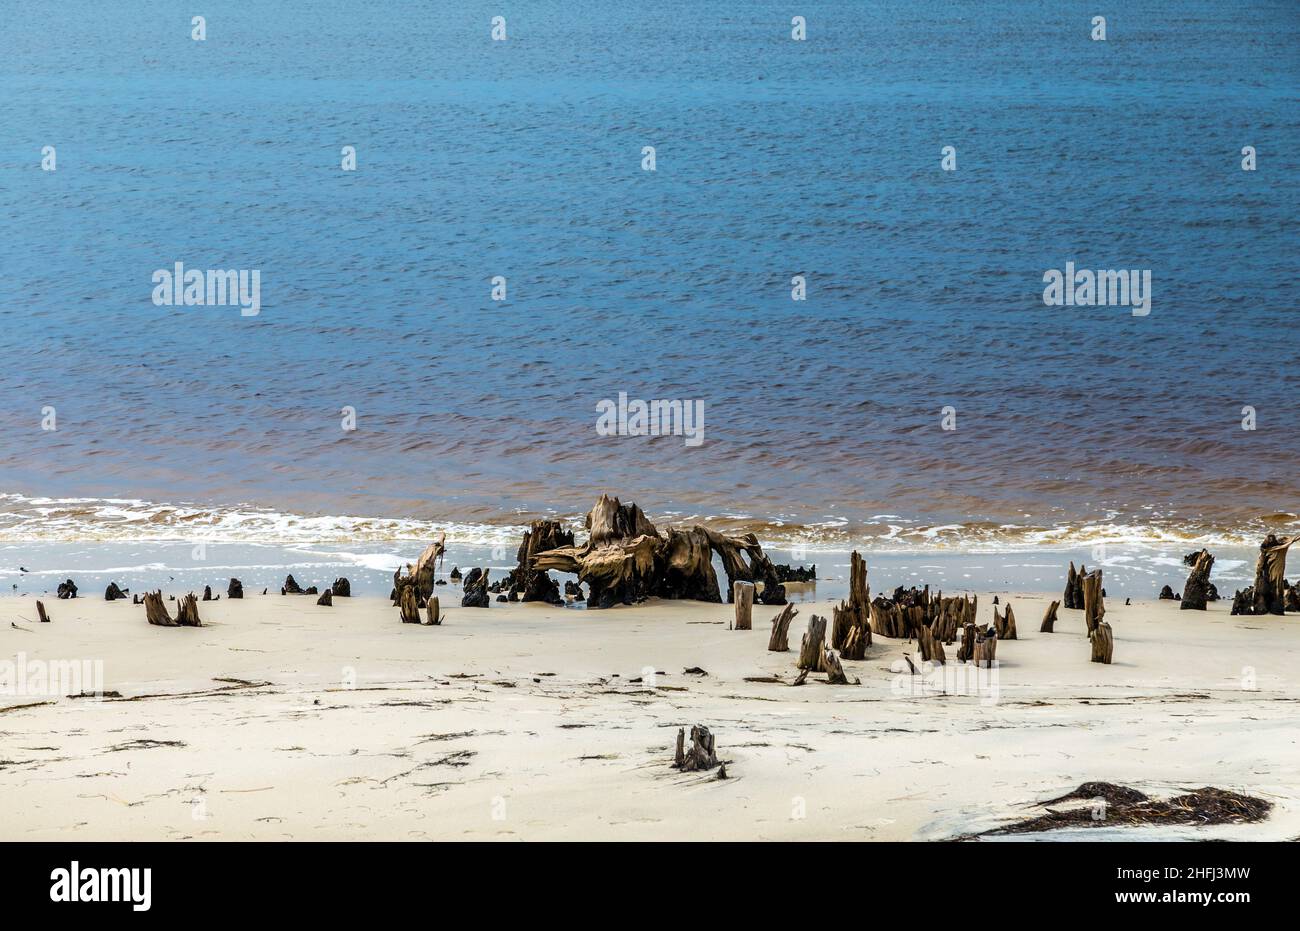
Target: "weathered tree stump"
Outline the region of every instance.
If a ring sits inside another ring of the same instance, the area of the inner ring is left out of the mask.
[[[688,752],[685,748],[685,729],[679,729],[673,766],[684,772],[690,772],[713,769],[719,765],[715,750],[715,738],[708,728],[698,724],[690,729],[691,746]]]
[[[1206,610],[1210,587],[1209,576],[1216,557],[1203,548],[1199,553],[1195,554],[1190,574],[1184,586],[1180,610]]]
[[[43,604],[40,600],[36,600],[36,609],[38,616],[39,623],[49,623],[50,619]]]
[[[823,658],[827,620],[814,614],[810,619],[807,629],[802,638],[799,658],[797,663],[798,668],[813,671],[821,671],[823,667]]]
[[[535,558],[538,554],[563,547],[572,547],[574,543],[573,533],[565,529],[559,521],[549,520],[534,520],[524,535],[517,553],[517,567],[511,574],[511,590],[518,591],[523,602],[538,601],[558,606],[564,603],[557,583],[545,569],[535,568]]]
[[[440,603],[438,597],[429,597],[427,605],[427,620],[424,622],[426,626],[434,626],[441,625],[443,617],[440,611]]]
[[[146,619],[149,624],[167,627],[190,626],[197,627],[202,626],[198,613],[198,600],[193,593],[189,593],[179,601],[177,617],[173,620],[159,591],[144,594],[143,601],[146,612]]]
[[[977,636],[976,625],[972,622],[967,622],[963,627],[962,640],[957,653],[957,661],[961,663],[974,660],[974,647]]]
[[[942,643],[929,627],[922,626],[918,634],[918,644],[922,662],[946,663],[946,658]]]
[[[303,590],[294,578],[291,573],[286,579],[282,587],[282,595],[291,594],[303,594]]]
[[[1105,613],[1102,584],[1102,569],[1097,569],[1081,578],[1083,593],[1083,607],[1087,629],[1090,635],[1101,621]]]
[[[349,580],[345,577],[340,577],[333,582],[330,588],[330,591],[333,597],[351,597],[351,588]]]
[[[752,630],[752,611],[755,592],[755,587],[753,583],[739,580],[734,583],[733,589],[734,615],[734,630]]]
[[[849,599],[833,609],[830,639],[830,646],[839,650],[844,658],[858,660],[865,659],[867,647],[871,645],[871,602],[865,561],[856,550],[851,553]]]
[[[995,628],[991,627],[982,632],[976,631],[973,653],[974,665],[978,668],[991,668],[996,661],[996,650],[998,637]]]
[[[417,624],[421,622],[417,595],[414,584],[401,586],[399,594],[399,607],[401,622]]]
[[[771,625],[772,629],[769,641],[768,650],[774,652],[785,652],[789,650],[788,637],[788,630],[791,622],[798,612],[792,604],[786,604],[778,615],[773,618]]]
[[[205,585],[203,592],[202,598],[201,600],[206,602],[212,600],[212,593],[210,585]]]
[[[1052,601],[1047,608],[1044,614],[1040,627],[1040,632],[1054,632],[1054,624],[1057,619],[1057,612],[1060,602],[1058,601]]]
[[[119,599],[124,599],[128,597],[127,593],[120,588],[116,582],[110,582],[105,591],[105,600],[110,602]]]
[[[332,606],[332,599],[333,595],[332,588],[326,588],[319,596],[316,603],[319,606]]]
[[[488,591],[488,580],[489,570],[475,567],[464,577],[461,607],[487,608],[490,604],[490,595]]]
[[[1268,614],[1283,615],[1285,611],[1285,565],[1288,548],[1300,537],[1289,537],[1281,538],[1270,532],[1261,544],[1253,587],[1254,605],[1254,615]]]
[[[244,594],[241,581],[236,578],[230,578],[228,588],[227,595],[228,599],[242,599]]]
[[[824,648],[822,662],[823,667],[827,673],[827,684],[852,684],[843,669],[839,656],[834,649]]]
[[[1073,562],[1070,561],[1066,585],[1063,597],[1063,607],[1070,609],[1083,609],[1082,577],[1086,572],[1086,568],[1081,565],[1080,570],[1076,572]]]
[[[1000,616],[995,606],[994,613],[994,627],[998,635],[999,640],[1018,640],[1014,614],[1009,600],[1005,606],[1007,612]]]
[[[73,580],[68,579],[58,585],[56,593],[58,598],[63,600],[76,598],[78,589]]]
[[[1106,664],[1112,664],[1113,638],[1110,623],[1100,620],[1091,635],[1091,661]]]

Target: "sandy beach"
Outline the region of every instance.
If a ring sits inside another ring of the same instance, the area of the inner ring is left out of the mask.
[[[0,599],[0,657],[29,665],[102,661],[104,699],[35,693],[0,696],[0,790],[6,799],[2,840],[242,839],[652,840],[723,839],[937,840],[968,836],[1042,812],[1034,805],[1094,780],[1119,783],[1158,797],[1205,786],[1243,792],[1275,803],[1262,823],[1208,827],[1087,827],[1029,837],[1291,839],[1300,836],[1300,726],[1296,719],[1300,624],[1295,616],[1230,617],[1226,600],[1201,613],[1158,601],[1106,604],[1115,639],[1113,665],[1091,664],[1082,611],[1062,609],[1054,634],[1037,632],[1049,596],[981,592],[978,620],[989,623],[994,593],[1015,607],[1021,638],[999,644],[997,672],[976,684],[973,667],[952,663],[929,676],[913,675],[899,661],[917,645],[877,636],[864,661],[843,664],[857,685],[826,685],[820,673],[794,688],[799,637],[812,614],[830,616],[830,603],[800,603],[786,654],[767,651],[769,621],[780,609],[756,605],[753,631],[728,630],[733,606],[657,599],[601,611],[494,602],[489,609],[446,607],[442,626],[404,625],[386,598],[355,597],[318,607],[314,597],[271,594],[200,604],[202,628],[152,628],[142,606],[90,597],[44,601],[52,622],[38,624],[32,597]],[[699,723],[712,729],[728,778],[671,769],[676,730]]]

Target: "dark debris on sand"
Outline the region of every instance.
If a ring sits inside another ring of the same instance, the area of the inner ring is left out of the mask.
[[[1096,820],[1093,805],[1057,810],[988,831],[983,835],[1000,835],[1034,833],[1070,827],[1136,826],[1161,824],[1199,826],[1254,823],[1265,820],[1273,806],[1269,801],[1213,787],[1204,787],[1164,800],[1152,799],[1135,789],[1105,782],[1088,782],[1072,792],[1040,804],[1044,807],[1068,801],[1089,802],[1100,797],[1106,801],[1104,816]]]

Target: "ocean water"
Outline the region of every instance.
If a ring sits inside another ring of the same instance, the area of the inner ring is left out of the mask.
[[[207,539],[242,545],[384,546],[450,528],[454,543],[488,547],[534,515],[580,516],[602,490],[637,502],[659,521],[707,519],[769,540],[890,552],[1081,551],[1101,540],[1168,558],[1198,543],[1243,548],[1298,523],[1297,339],[1300,6],[1293,2],[1136,1],[1111,10],[1076,2],[556,3],[209,2],[193,12],[150,0],[48,3],[4,0],[0,61],[0,541],[48,543],[50,572],[72,544]],[[175,264],[261,271],[261,309],[154,306],[152,273]],[[1151,270],[1152,308],[1043,306],[1043,274],[1066,265]],[[597,404],[619,396],[704,402],[704,442],[596,434]],[[1090,18],[1107,14],[1108,41],[1090,41]],[[807,17],[808,41],[790,40],[791,15]],[[207,41],[190,39],[192,13],[207,17]],[[792,276],[807,276],[807,301],[790,300]],[[492,16],[506,15],[508,40],[491,41]],[[344,145],[356,146],[357,171],[339,170]],[[507,301],[490,299],[495,275],[508,278]],[[957,149],[957,171],[939,169],[945,145]],[[57,147],[57,171],[39,168],[46,145]],[[1257,171],[1240,169],[1245,145],[1257,148]],[[641,170],[643,146],[656,147],[656,171]],[[343,407],[356,409],[356,431],[340,429]],[[1241,429],[1245,405],[1256,409],[1257,430]],[[41,429],[44,408],[55,408],[57,430]],[[949,405],[958,429],[940,429]]]

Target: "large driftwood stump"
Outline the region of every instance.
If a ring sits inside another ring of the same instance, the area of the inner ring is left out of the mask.
[[[179,601],[177,617],[173,620],[159,591],[145,593],[143,601],[146,611],[146,619],[149,624],[167,627],[190,626],[197,627],[202,626],[198,613],[198,599],[192,592]]]
[[[867,648],[871,643],[871,605],[866,564],[857,551],[853,551],[851,555],[849,600],[833,608],[830,641],[830,645],[841,652],[842,657],[859,661],[865,658]]]
[[[1102,569],[1097,569],[1081,578],[1083,593],[1083,607],[1087,629],[1090,636],[1102,619],[1105,613],[1102,590]]]
[[[789,650],[788,637],[788,632],[790,624],[797,612],[792,604],[786,604],[781,611],[772,621],[772,628],[769,640],[768,650],[774,652],[785,652]]]
[[[1215,558],[1205,548],[1192,557],[1191,571],[1184,587],[1179,610],[1206,610],[1210,586],[1209,577]]]
[[[242,582],[238,579],[233,577],[229,579],[227,594],[228,599],[243,599],[243,589]]]
[[[427,604],[427,620],[423,623],[427,626],[436,626],[441,624],[444,618],[440,611],[440,603],[438,597],[429,597]]]
[[[414,584],[402,586],[399,592],[399,604],[400,616],[402,623],[420,623],[419,605]]]
[[[918,644],[922,662],[927,661],[942,664],[946,662],[945,652],[942,643],[930,628],[922,626],[918,635]]]
[[[445,552],[445,533],[439,533],[435,539],[422,551],[413,567],[409,567],[410,574],[416,586],[417,599],[421,602],[425,602],[434,589],[436,570],[441,565]]]
[[[798,663],[798,668],[816,672],[822,669],[827,620],[814,614],[810,619],[807,629],[802,638],[801,647]]]
[[[1285,611],[1285,565],[1288,548],[1300,537],[1288,537],[1282,538],[1270,533],[1261,544],[1253,587],[1254,611],[1256,615],[1270,614],[1283,615]]]
[[[685,749],[685,729],[679,729],[673,766],[685,772],[689,772],[712,769],[719,765],[715,750],[715,738],[708,728],[701,725],[692,726],[690,734],[691,744],[689,751]]]
[[[110,582],[105,591],[105,600],[109,602],[120,599],[124,599],[128,597],[127,593],[120,588],[116,582]]]
[[[487,608],[490,604],[490,596],[488,590],[488,569],[475,567],[464,577],[461,607]]]
[[[326,588],[319,596],[316,604],[319,606],[332,606],[332,601],[333,593],[331,588]]]
[[[982,632],[976,631],[973,652],[973,659],[975,667],[990,668],[996,662],[997,632],[992,626]]]
[[[1099,621],[1091,636],[1092,643],[1091,648],[1091,661],[1106,664],[1112,664],[1113,636],[1110,624],[1104,621]]]
[[[303,590],[299,584],[290,573],[282,586],[282,595],[291,594],[304,594]]]
[[[49,623],[50,619],[47,614],[43,604],[40,600],[36,600],[36,607],[39,623]]]
[[[957,653],[957,661],[961,663],[972,661],[974,657],[974,647],[977,636],[976,625],[972,622],[968,622],[963,627],[963,631],[962,640]]]
[[[1016,630],[1015,617],[1011,606],[1009,602],[1005,605],[1006,611],[1004,615],[999,615],[997,608],[994,608],[994,626],[1000,640],[1013,640],[1018,639]]]
[[[607,608],[617,604],[633,604],[651,596],[694,599],[718,603],[722,601],[712,563],[713,554],[718,554],[727,575],[727,601],[731,601],[736,580],[762,583],[762,590],[755,593],[758,603],[776,605],[785,604],[785,592],[775,569],[754,535],[728,536],[698,525],[688,529],[672,528],[661,534],[635,503],[626,505],[603,494],[584,520],[590,537],[582,546],[562,546],[535,554],[532,565],[535,569],[575,573],[588,588],[588,608]]]
[[[1070,609],[1077,609],[1082,610],[1084,607],[1082,585],[1082,578],[1087,569],[1081,565],[1080,570],[1076,571],[1072,560],[1069,565],[1066,585],[1063,597],[1063,607]]]
[[[734,590],[733,598],[734,606],[734,630],[752,630],[752,611],[755,592],[755,587],[752,582],[736,581],[733,586]]]
[[[538,554],[563,547],[572,547],[574,543],[573,532],[565,530],[560,521],[548,520],[534,520],[524,535],[517,553],[517,565],[504,587],[519,593],[519,599],[526,602],[539,601],[559,606],[564,604],[564,599],[560,593],[558,584],[545,569],[536,569],[535,558]]]
[[[1060,601],[1052,601],[1049,605],[1044,614],[1040,627],[1040,632],[1054,632],[1054,624],[1057,619],[1057,611]]]

